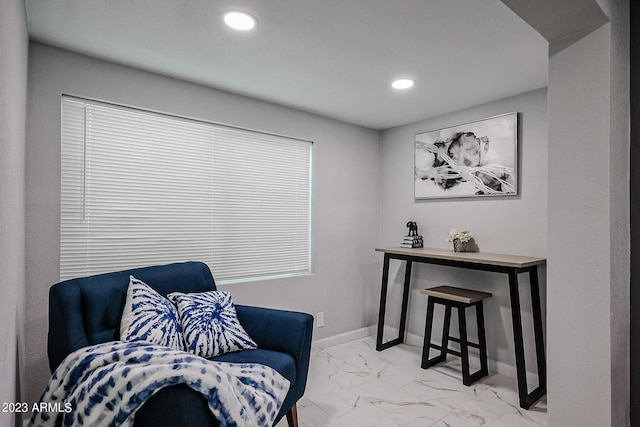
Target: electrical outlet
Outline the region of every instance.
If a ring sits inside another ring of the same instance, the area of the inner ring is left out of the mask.
[[[316,323],[316,327],[320,328],[323,327],[324,327],[325,321],[325,314],[324,312],[320,312],[316,314],[316,319],[315,317]]]

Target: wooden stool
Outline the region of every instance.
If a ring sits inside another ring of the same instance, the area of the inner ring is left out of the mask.
[[[469,386],[478,379],[488,375],[486,342],[483,313],[483,300],[493,295],[489,293],[446,286],[440,286],[433,288],[422,290],[421,293],[428,295],[428,300],[424,341],[421,367],[424,369],[446,360],[447,354],[452,354],[461,358],[462,364],[463,384]],[[442,342],[440,346],[431,343],[431,336],[435,303],[445,306],[445,314],[442,337]],[[476,309],[478,336],[479,343],[468,342],[467,336],[465,309],[474,305]],[[479,349],[481,366],[479,371],[471,375],[469,371],[469,360],[468,347],[473,347]],[[449,335],[451,312],[452,307],[458,308],[459,328],[460,337],[456,338]],[[460,352],[453,350],[448,347],[449,340],[460,344]],[[441,351],[439,355],[429,359],[430,347]]]

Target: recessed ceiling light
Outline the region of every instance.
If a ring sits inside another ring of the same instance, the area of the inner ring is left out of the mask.
[[[410,79],[397,79],[399,80],[395,80],[392,84],[392,87],[396,89],[406,89],[410,88],[414,85],[414,81]]]
[[[257,20],[252,16],[247,13],[238,11],[229,11],[224,14],[224,22],[230,27],[237,30],[244,31],[251,30],[257,24]]]

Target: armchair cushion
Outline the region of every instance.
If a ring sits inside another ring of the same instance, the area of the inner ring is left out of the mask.
[[[199,356],[208,358],[236,351],[256,348],[257,346],[240,324],[237,317],[236,310],[233,304],[231,294],[227,292],[215,291],[187,294],[176,292],[168,295],[168,299],[177,306],[187,351]]]
[[[184,350],[182,329],[176,308],[165,298],[142,281],[130,276],[125,302],[120,325],[120,339],[127,342],[136,341],[145,341],[179,350]]]
[[[235,305],[239,320],[247,332],[261,349],[266,349],[291,355],[295,363],[296,376],[294,383],[292,380],[289,392],[283,403],[283,408],[277,419],[281,417],[303,396],[307,383],[313,326],[313,318],[310,314],[305,313],[251,306]],[[290,379],[284,372],[280,371],[285,377]],[[246,352],[241,352],[233,354],[241,354]],[[275,366],[269,365],[278,370]]]
[[[254,349],[228,353],[209,359],[214,361],[234,363],[259,363],[270,367],[274,369],[287,379],[289,380],[290,384],[294,384],[296,380],[296,367],[294,357],[287,353],[280,352],[259,348]]]

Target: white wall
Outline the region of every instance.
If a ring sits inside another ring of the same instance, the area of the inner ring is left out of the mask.
[[[30,46],[27,154],[27,287],[26,342],[27,400],[37,399],[49,376],[46,352],[48,289],[59,278],[60,98],[62,93],[83,96],[296,137],[314,141],[313,208],[313,252],[314,274],[304,277],[224,286],[233,294],[236,303],[305,311],[311,313],[324,311],[326,327],[314,329],[315,338],[323,338],[374,324],[376,294],[369,284],[377,282],[378,262],[373,249],[377,243],[378,220],[379,144],[378,132],[267,103],[95,59],[36,43]]]
[[[451,248],[451,244],[446,241],[448,232],[453,227],[466,228],[474,234],[481,251],[486,252],[539,256],[546,256],[547,246],[547,90],[542,89],[405,126],[383,131],[381,142],[381,245],[396,247],[407,230],[405,225],[408,220],[416,220],[427,247]],[[520,190],[518,196],[510,197],[414,201],[413,192],[414,134],[477,120],[512,111],[520,112],[520,138],[519,142],[520,172]],[[494,273],[465,271],[448,267],[414,264],[408,323],[408,333],[423,336],[426,311],[426,296],[419,293],[420,289],[443,284],[479,289],[493,293],[493,297],[484,304],[489,358],[496,362],[489,367],[512,375],[515,364],[507,275]],[[388,324],[397,326],[399,299],[403,280],[404,264],[396,261],[391,264]],[[525,326],[525,339],[532,343],[532,324],[530,320],[530,296],[522,291]],[[535,355],[530,345],[527,354],[527,366],[531,372],[535,372]],[[540,270],[543,316],[545,308],[545,267]],[[442,317],[437,311],[433,339],[438,339],[441,329]],[[520,280],[527,284],[528,276],[521,275]]]
[[[14,402],[20,399],[19,389],[20,383],[23,331],[24,279],[25,260],[24,227],[25,168],[24,154],[27,84],[27,61],[28,41],[26,15],[24,2],[19,0],[0,1],[0,201],[0,291],[3,295],[0,299],[0,368],[0,402]],[[12,413],[0,413],[0,426],[11,426],[18,422]]]

